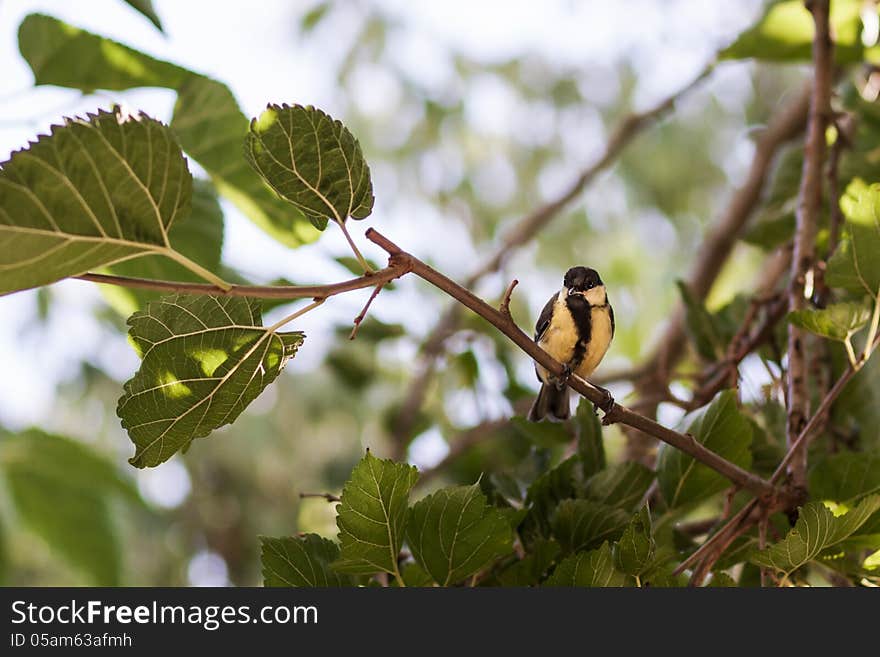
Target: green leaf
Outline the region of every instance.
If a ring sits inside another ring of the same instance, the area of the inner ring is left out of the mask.
[[[224,230],[223,213],[212,185],[206,181],[195,179],[193,187],[192,212],[186,221],[175,223],[168,232],[169,243],[173,249],[209,271],[222,273],[221,258]],[[203,280],[190,270],[174,261],[164,257],[150,255],[108,266],[109,272],[118,275],[161,280],[198,282]],[[148,290],[104,285],[99,289],[111,305],[122,315],[127,317],[160,297],[160,293]],[[229,279],[223,274],[224,281]]]
[[[687,431],[702,445],[743,468],[750,467],[752,458],[750,448],[752,440],[752,427],[747,417],[738,410],[735,391],[723,391],[706,407],[697,411]],[[681,506],[702,500],[729,487],[730,483],[726,478],[682,452],[664,445],[660,449],[657,472],[660,489],[670,508]]]
[[[865,495],[880,492],[880,450],[867,453],[843,452],[825,457],[819,461],[811,468],[809,476],[809,487],[811,494],[815,499],[832,501],[840,503],[849,503],[857,500]]]
[[[606,458],[602,436],[601,423],[592,405],[588,400],[582,399],[578,405],[574,419],[577,438],[577,453],[580,458],[584,478],[588,478],[606,468]]]
[[[330,8],[330,2],[320,2],[305,13],[300,19],[300,28],[303,33],[311,32],[324,18]]]
[[[655,473],[640,463],[626,462],[606,469],[592,476],[585,484],[585,497],[612,506],[627,509],[631,509],[639,503],[647,491],[654,479]]]
[[[417,468],[389,460],[381,460],[367,453],[355,468],[343,489],[337,517],[341,546],[340,559],[332,566],[338,571],[353,574],[368,574],[382,571],[392,573],[398,573],[397,562],[408,518],[408,495],[418,478]]]
[[[615,553],[615,562],[618,569],[630,575],[639,576],[648,568],[655,554],[656,546],[652,533],[652,523],[649,509],[645,506],[635,513],[620,539],[619,539]]]
[[[0,294],[43,285],[99,267],[148,254],[169,256],[192,268],[196,266],[172,250],[168,241],[168,231],[189,213],[192,179],[177,142],[167,127],[145,115],[127,116],[117,107],[111,112],[101,111],[85,119],[68,119],[63,126],[53,126],[50,136],[41,136],[38,141],[15,153],[0,169]]]
[[[287,200],[309,217],[319,221],[332,219],[341,224],[349,218],[363,219],[371,213],[374,199],[369,169],[358,142],[343,124],[315,107],[280,105],[269,105],[260,117],[252,120],[246,141],[245,155],[252,166],[281,197]]]
[[[261,536],[261,560],[264,585],[268,587],[346,587],[354,585],[350,577],[341,574],[331,569],[329,565],[339,557],[339,548],[337,543],[314,534],[306,534],[302,536],[274,538]]]
[[[537,447],[548,448],[555,447],[566,444],[571,440],[571,436],[566,429],[564,424],[553,422],[533,422],[529,421],[523,417],[517,416],[510,419],[510,425],[515,431],[528,440]]]
[[[117,42],[91,33],[42,14],[30,14],[21,22],[18,34],[20,52],[33,71],[36,85],[57,85],[91,92],[97,89],[123,90],[135,87],[158,87],[177,88],[191,73],[183,68],[151,57]]]
[[[864,304],[849,302],[844,302],[831,305],[823,309],[807,309],[788,313],[787,320],[793,324],[818,335],[834,340],[843,341],[848,339],[868,322],[871,316],[871,309]]]
[[[512,551],[512,532],[506,517],[496,508],[489,506],[477,483],[470,486],[458,486],[441,489],[412,506],[406,532],[406,539],[416,561],[442,586],[449,586],[461,581],[483,569],[499,557]]]
[[[735,580],[728,574],[724,572],[712,572],[712,578],[708,585],[709,588],[734,588],[738,586]]]
[[[569,556],[559,564],[544,585],[550,587],[624,587],[627,582],[626,576],[615,568],[613,555],[609,543],[605,542],[598,549],[588,552],[582,552]]]
[[[176,90],[178,95],[171,127],[177,135],[185,151],[202,165],[221,194],[232,202],[247,217],[278,241],[291,247],[315,241],[320,234],[305,217],[276,195],[248,165],[242,156],[242,143],[248,131],[248,120],[226,85],[167,62],[156,59],[114,41],[85,31],[48,16],[32,15],[23,21],[19,34],[19,48],[34,72],[36,84],[51,84],[89,91],[96,89],[124,90],[137,87],[163,87]]]
[[[176,452],[187,448],[193,439],[205,436],[215,429],[233,421],[277,376],[302,343],[304,336],[301,332],[280,333],[262,326],[259,302],[238,297],[219,297],[188,295],[172,295],[150,303],[144,311],[136,313],[128,320],[130,340],[143,360],[139,370],[124,386],[125,393],[119,400],[117,413],[137,450],[129,462],[136,467],[155,466],[167,460]]]
[[[810,61],[815,27],[813,18],[802,0],[783,0],[772,3],[764,15],[755,25],[744,32],[729,46],[718,55],[722,59],[736,59],[753,58],[773,62]],[[830,21],[831,31],[834,36],[834,56],[837,63],[848,63],[860,61],[864,55],[864,47],[861,42],[861,26],[860,13],[862,6],[861,0],[835,0],[831,4]]]
[[[859,178],[853,180],[840,200],[841,209],[846,218],[846,229],[847,239],[840,244],[828,264],[826,282],[833,287],[840,287],[858,294],[866,293],[875,299],[880,289],[880,184],[868,185]]]
[[[142,506],[142,502],[132,483],[121,475],[115,466],[82,443],[36,430],[30,430],[20,434],[0,436],[0,471],[5,478],[12,502],[22,523],[46,541],[53,553],[88,575],[97,586],[115,586],[120,584],[121,570],[121,550],[117,529],[112,519],[111,504],[117,498]]]
[[[548,533],[550,528],[549,519],[553,511],[561,500],[574,497],[576,493],[576,481],[575,470],[579,462],[578,457],[574,456],[563,461],[534,480],[527,490],[525,507],[529,509],[529,517],[542,533]]]
[[[561,552],[561,547],[557,542],[551,539],[539,538],[533,542],[527,555],[522,559],[513,563],[499,574],[499,581],[503,586],[514,587],[532,586],[537,584],[542,580],[544,575]]]
[[[794,527],[783,540],[770,546],[752,556],[751,561],[757,565],[767,567],[788,574],[817,557],[822,552],[846,539],[863,525],[870,516],[880,508],[880,494],[864,498],[860,504],[843,515],[837,517],[822,502],[810,502],[800,509],[799,517]]]
[[[719,352],[723,348],[718,329],[715,324],[712,316],[701,302],[694,297],[685,283],[680,280],[676,282],[685,306],[685,320],[687,333],[700,356],[708,360],[717,359]]]
[[[160,32],[164,32],[161,22],[153,7],[151,0],[125,0],[125,2],[148,19]]]
[[[625,511],[589,500],[577,499],[566,499],[559,504],[552,516],[551,523],[554,535],[566,552],[574,552],[590,549],[599,545],[605,540],[617,540],[627,526],[630,517]]]
[[[406,587],[431,587],[435,584],[431,576],[427,573],[415,562],[408,562],[402,568],[401,576]]]
[[[221,195],[229,199],[239,210],[264,231],[286,246],[295,247],[315,241],[320,234],[302,214],[275,194],[253,170],[242,156],[242,142],[248,133],[248,121],[228,87],[221,83],[203,76],[192,75],[178,87],[178,96],[171,125],[186,152],[203,166]]]

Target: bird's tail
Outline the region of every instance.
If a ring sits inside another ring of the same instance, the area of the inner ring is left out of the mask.
[[[542,384],[539,393],[532,406],[528,416],[528,421],[537,422],[546,417],[552,421],[562,421],[570,418],[570,413],[569,390],[567,386],[560,390],[553,384]]]

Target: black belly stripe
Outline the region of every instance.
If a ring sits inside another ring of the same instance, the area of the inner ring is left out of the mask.
[[[589,303],[582,295],[571,295],[566,297],[566,304],[575,324],[579,338],[574,347],[572,360],[568,363],[571,370],[577,370],[581,363],[586,353],[587,346],[590,342],[592,329],[591,322],[591,308]]]

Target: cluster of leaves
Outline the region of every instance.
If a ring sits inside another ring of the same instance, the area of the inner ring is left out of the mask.
[[[676,525],[691,510],[712,500],[729,485],[718,474],[676,451],[664,450],[655,472],[637,463],[607,464],[599,421],[590,406],[583,402],[569,426],[546,424],[528,425],[537,451],[530,456],[551,459],[551,465],[527,483],[512,474],[494,473],[472,485],[441,488],[412,504],[408,499],[419,478],[416,468],[366,454],[350,474],[337,507],[338,543],[314,534],[262,539],[263,574],[267,586],[351,586],[376,584],[376,574],[391,575],[393,586],[685,586],[687,578],[672,571],[696,546]],[[828,503],[812,502],[802,508],[797,524],[784,538],[760,551],[754,538],[743,543],[717,568],[711,583],[715,586],[751,585],[757,565],[789,578],[809,564],[851,575],[876,578],[868,561],[857,556],[879,548],[880,494],[865,494],[880,488],[880,458],[866,461],[851,454],[841,454],[818,463],[811,473],[813,487]],[[687,421],[688,431],[699,441],[745,467],[751,462],[752,423],[737,407],[733,393],[725,392]],[[655,481],[661,495],[652,509],[644,503]],[[566,458],[560,446],[572,441],[569,431],[576,433],[576,452]],[[787,524],[781,515],[773,520],[782,532]]]

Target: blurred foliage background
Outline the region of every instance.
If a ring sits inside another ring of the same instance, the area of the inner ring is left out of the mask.
[[[85,93],[53,86],[33,86],[30,70],[17,51],[17,28],[26,13],[40,11],[228,83],[249,118],[270,101],[313,104],[342,119],[359,139],[372,169],[377,202],[370,224],[453,278],[463,280],[519,218],[560,194],[600,153],[614,124],[629,112],[646,109],[689,82],[765,10],[758,0],[736,3],[652,0],[528,3],[339,2],[324,2],[212,3],[153,3],[163,34],[123,2],[97,2],[75,9],[62,2],[0,2],[3,70],[13,72],[3,84],[0,144],[3,158],[59,118],[122,102],[168,122],[176,94],[156,87]],[[347,340],[351,322],[370,291],[336,297],[303,320],[307,344],[278,380],[235,422],[158,468],[136,471],[126,463],[131,447],[115,413],[116,400],[138,361],[124,340],[127,301],[76,280],[0,299],[0,423],[6,432],[0,452],[0,564],[6,585],[180,585],[260,583],[258,536],[310,531],[334,536],[333,509],[322,499],[299,499],[302,492],[338,492],[366,446],[380,457],[394,452],[389,430],[410,383],[419,344],[448,304],[438,292],[409,277],[381,293],[355,342]],[[703,235],[743,182],[754,150],[754,135],[786,100],[798,93],[809,70],[804,61],[766,63],[747,58],[724,61],[659,124],[641,133],[616,162],[531,242],[475,290],[486,299],[498,299],[511,278],[520,279],[511,310],[527,330],[569,266],[582,263],[600,270],[616,312],[618,334],[600,372],[624,370],[647,356],[679,298],[674,281],[685,276]],[[527,358],[468,319],[463,329],[450,338],[408,446],[407,460],[426,469],[443,460],[461,432],[496,421],[498,430],[450,461],[422,487],[422,493],[445,481],[473,483],[482,471],[504,472],[531,450],[533,438],[502,421],[526,405],[538,386]],[[224,216],[223,266],[252,281],[330,282],[350,277],[351,260],[342,237],[328,230],[320,241],[289,251],[256,228],[226,199],[205,201]],[[764,252],[760,238],[737,246],[705,303],[712,312],[760,281]],[[758,400],[772,379],[760,365],[741,369],[743,399]],[[604,432],[611,459],[621,459],[623,436],[613,427]],[[362,241],[364,224],[352,227],[366,255],[381,262],[383,253]],[[659,420],[673,425],[682,416],[679,408],[661,404]],[[625,401],[632,386],[616,382],[611,391]],[[94,66],[73,52],[67,66]],[[797,177],[781,195],[788,202],[796,189]],[[672,384],[684,396],[687,379]],[[766,211],[791,212],[784,203]]]

